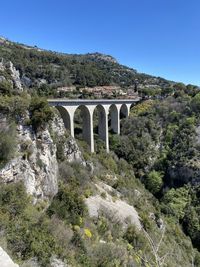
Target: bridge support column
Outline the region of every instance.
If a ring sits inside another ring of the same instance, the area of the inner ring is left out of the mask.
[[[83,121],[83,139],[89,144],[91,153],[95,152],[94,151],[94,142],[93,125],[93,114],[95,107],[95,106],[84,106],[82,107]]]
[[[110,153],[109,152],[109,139],[108,124],[108,120],[109,106],[105,105],[100,105],[102,106],[98,106],[99,115],[99,119],[98,130],[99,136],[104,142],[105,140],[106,148],[106,152]]]
[[[112,104],[110,108],[111,120],[111,128],[113,131],[115,133],[119,135],[120,133],[120,112],[121,104],[113,104],[113,106]]]
[[[127,116],[128,118],[130,114],[131,104],[126,104],[128,111]]]

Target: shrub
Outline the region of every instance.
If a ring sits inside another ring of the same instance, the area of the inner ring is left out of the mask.
[[[80,223],[80,217],[84,216],[86,209],[84,202],[82,198],[75,189],[65,186],[61,186],[57,194],[54,198],[47,212],[50,216],[54,214],[55,214],[61,219],[63,219],[70,223],[79,225]]]
[[[91,229],[85,228],[84,231],[85,236],[90,239],[91,237],[92,239],[92,234],[90,230]]]
[[[6,212],[10,214],[12,218],[13,217],[16,216],[22,213],[26,206],[28,201],[28,198],[26,194],[24,185],[21,183],[17,183],[15,184],[1,185],[0,190],[0,207],[4,213]]]
[[[135,225],[129,225],[124,235],[124,239],[128,241],[134,248],[138,250],[139,249],[143,248],[146,242],[145,238],[143,236],[137,229]]]
[[[13,124],[11,124],[6,127],[2,127],[2,129],[0,129],[0,165],[9,161],[14,155],[16,144],[16,136],[15,125]]]
[[[0,93],[6,95],[10,95],[11,94],[12,86],[11,82],[4,80],[0,82]]]
[[[30,105],[31,120],[31,124],[32,124],[35,130],[43,126],[44,127],[48,121],[52,120],[53,118],[53,112],[47,101],[43,98],[42,98],[35,96],[36,97],[32,97]]]
[[[36,224],[29,224],[20,219],[16,224],[12,224],[11,228],[9,230],[7,240],[8,238],[9,247],[12,251],[21,256],[23,260],[29,259],[31,257],[36,257],[40,263],[42,267],[46,267],[49,262],[52,255],[54,254],[58,254],[60,250],[56,245],[55,239],[53,237],[48,231],[46,225],[42,220]]]
[[[163,177],[162,173],[158,172],[154,170],[150,172],[147,176],[146,181],[145,179],[145,184],[148,189],[149,190],[154,194],[158,193],[160,190],[163,184],[163,182],[162,177]]]
[[[179,219],[183,219],[185,213],[185,209],[188,204],[189,204],[190,200],[189,192],[189,188],[185,186],[186,187],[183,187],[176,189],[173,188],[168,191],[164,196],[162,202],[164,204],[163,207],[166,213],[170,214],[174,216],[179,220]]]
[[[24,93],[19,96],[6,96],[0,95],[0,111],[5,114],[7,114],[12,117],[15,118],[22,116],[27,112],[30,102],[30,100],[27,94]]]
[[[127,266],[126,264],[128,257],[126,250],[124,247],[115,245],[116,244],[111,243],[101,244],[102,243],[98,244],[93,247],[92,254],[93,261],[94,261],[92,266],[107,267],[123,266]]]

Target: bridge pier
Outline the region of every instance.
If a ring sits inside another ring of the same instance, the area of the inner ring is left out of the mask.
[[[98,132],[100,138],[104,141],[105,141],[106,147],[106,152],[109,152],[109,139],[108,124],[108,120],[109,106],[104,105],[106,106],[99,105],[98,107],[97,105],[99,115]]]
[[[94,151],[94,142],[93,125],[93,114],[95,107],[96,106],[91,106],[85,107],[87,106],[82,106],[83,113],[83,139],[89,144],[90,148],[90,152],[93,153]]]

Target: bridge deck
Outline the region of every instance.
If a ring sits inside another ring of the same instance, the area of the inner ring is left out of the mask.
[[[53,104],[62,104],[66,105],[68,104],[72,105],[73,104],[77,105],[82,104],[117,104],[131,104],[140,101],[141,98],[137,97],[138,98],[130,99],[64,99],[66,98],[60,99],[62,98],[54,99],[48,99],[48,103]]]

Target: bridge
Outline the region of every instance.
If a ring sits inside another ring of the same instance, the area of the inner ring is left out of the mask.
[[[93,115],[96,109],[98,112],[98,133],[99,137],[105,142],[106,147],[106,151],[109,152],[109,141],[108,118],[110,114],[111,128],[114,133],[120,134],[120,113],[125,117],[129,116],[131,106],[140,101],[140,97],[132,99],[84,99],[49,99],[48,101],[49,105],[55,107],[60,113],[65,125],[66,129],[68,129],[72,137],[74,137],[74,116],[77,109],[80,109],[83,122],[82,129],[83,139],[90,145],[90,150],[93,154],[94,150]]]

